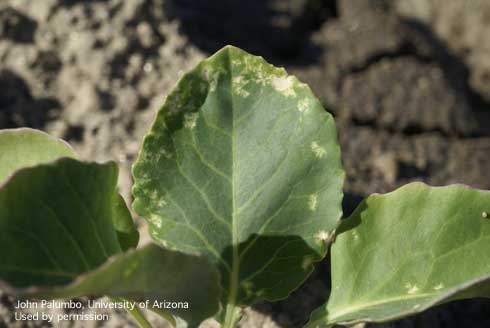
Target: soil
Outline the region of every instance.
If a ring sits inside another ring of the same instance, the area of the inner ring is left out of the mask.
[[[490,189],[490,128],[490,2],[486,0],[461,1],[457,0],[271,0],[251,1],[221,0],[219,6],[212,2],[185,0],[85,0],[3,0],[0,4],[0,128],[34,127],[69,141],[83,158],[97,161],[116,160],[121,166],[120,191],[129,203],[131,180],[129,171],[141,142],[166,94],[184,72],[225,44],[234,44],[286,68],[312,87],[327,109],[336,117],[346,173],[344,212],[349,215],[362,198],[374,192],[386,192],[410,181],[420,180],[435,185],[462,183],[479,188]],[[328,259],[320,263],[309,281],[287,300],[272,304],[262,303],[245,312],[241,327],[296,327],[305,322],[312,310],[327,299],[329,288]],[[392,323],[366,325],[370,327],[490,327],[490,300],[466,300],[443,305],[419,315]],[[3,293],[0,297],[0,327],[50,327],[38,321],[23,325],[13,320],[13,299]],[[135,326],[123,312],[111,313],[111,321],[86,324],[70,322],[58,327],[131,327]],[[143,233],[145,225],[138,219]]]

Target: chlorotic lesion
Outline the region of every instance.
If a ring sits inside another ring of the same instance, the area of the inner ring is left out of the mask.
[[[332,234],[325,230],[320,230],[320,231],[316,233],[315,237],[314,237],[317,243],[321,244],[325,244],[329,242]]]
[[[407,293],[410,294],[414,294],[418,292],[419,290],[418,286],[414,284],[408,283],[406,283],[405,286],[406,290],[407,288]]]
[[[303,98],[298,101],[297,107],[299,112],[301,113],[305,113],[307,111],[310,104],[310,100],[309,102],[308,98]]]
[[[318,204],[318,195],[316,194],[310,194],[308,198],[308,206],[311,211],[316,211]]]
[[[197,124],[198,114],[197,112],[194,112],[190,113],[186,113],[184,116],[184,126],[189,129],[192,130],[196,127]]]
[[[296,95],[295,85],[298,84],[293,76],[288,76],[287,72],[282,68],[278,68],[266,63],[261,57],[255,56],[248,56],[244,57],[236,58],[230,62],[233,66],[233,70],[237,75],[232,81],[235,92],[239,95],[245,97],[250,93],[242,88],[248,84],[256,84],[264,87],[269,86],[282,95],[286,97],[295,97]]]
[[[276,91],[277,91],[286,97],[292,97],[296,96],[296,93],[294,89],[294,84],[293,79],[295,79],[291,76],[274,76],[271,80],[271,84]]]
[[[441,283],[440,283],[432,288],[435,290],[440,290],[444,288],[444,285]]]
[[[151,214],[149,217],[148,221],[153,225],[159,229],[162,227],[162,220],[159,216],[155,214]]]
[[[237,95],[244,98],[248,97],[251,94],[243,88],[249,83],[243,75],[240,75],[235,77],[232,79],[233,89],[232,87],[233,92]]]
[[[318,142],[317,141],[313,141],[310,146],[311,149],[314,154],[317,158],[323,158],[327,153],[326,149],[324,147],[320,146]]]

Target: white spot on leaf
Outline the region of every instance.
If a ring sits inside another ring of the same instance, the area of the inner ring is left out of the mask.
[[[325,156],[327,152],[326,152],[325,148],[324,148],[318,144],[319,143],[315,141],[311,143],[311,149],[315,155],[316,157],[321,158]]]
[[[245,98],[246,97],[250,95],[250,93],[242,88],[249,82],[242,76],[237,76],[232,79],[233,84],[233,90],[237,95]]]
[[[311,211],[315,211],[317,209],[318,203],[318,198],[317,194],[311,194],[310,196],[309,194],[308,205],[308,206]]]
[[[298,102],[298,110],[302,113],[304,113],[308,108],[309,104],[309,100],[306,98],[302,99]]]
[[[186,113],[184,117],[184,126],[189,129],[191,129],[191,130],[195,128],[197,123],[198,113]]]
[[[157,203],[157,206],[161,208],[161,207],[165,207],[167,204],[168,203],[164,200],[166,199],[160,198]]]
[[[440,283],[433,288],[435,290],[439,290],[445,287],[444,286],[442,283]]]
[[[419,290],[418,286],[414,284],[413,286],[411,283],[407,283],[405,286],[406,290],[407,288],[407,293],[410,294],[414,294],[418,292]]]
[[[320,230],[315,236],[315,240],[319,243],[327,243],[330,239],[330,233],[324,230]]]
[[[161,156],[162,154],[165,158],[169,159],[173,157],[173,154],[169,152],[163,148],[161,148],[160,150]]]
[[[483,218],[488,218],[488,213],[484,211],[485,212],[481,212],[483,213],[481,214]]]
[[[271,83],[274,89],[281,93],[282,94],[287,97],[295,96],[296,95],[295,91],[293,87],[293,78],[290,76],[276,76],[272,78]]]
[[[148,197],[152,200],[156,200],[158,198],[158,194],[156,190],[152,190],[148,193]]]
[[[154,214],[150,215],[150,216],[148,221],[152,224],[158,228],[161,228],[162,226],[162,221],[160,217]]]

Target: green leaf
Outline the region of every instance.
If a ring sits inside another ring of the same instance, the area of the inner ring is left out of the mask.
[[[219,276],[213,265],[206,258],[165,250],[154,244],[150,244],[142,248],[124,253],[113,257],[103,265],[97,269],[79,277],[70,284],[49,289],[39,288],[25,290],[9,289],[11,293],[46,299],[67,298],[74,298],[86,295],[108,295],[119,300],[150,301],[151,308],[156,302],[162,306],[171,306],[159,302],[170,301],[181,308],[166,309],[183,320],[191,327],[197,327],[201,321],[215,314],[219,309]],[[185,308],[187,302],[189,308]]]
[[[226,324],[235,322],[236,305],[248,305],[260,299],[277,300],[285,297],[300,285],[312,271],[313,263],[325,256],[328,243],[341,217],[341,207],[343,176],[334,120],[324,109],[308,87],[281,69],[268,64],[262,58],[250,55],[236,48],[227,46],[184,76],[167,98],[144,142],[143,147],[133,170],[135,180],[133,209],[149,222],[152,237],[161,244],[172,249],[188,252],[204,253],[218,265],[223,277],[222,286],[225,292],[223,303],[228,306]]]
[[[77,158],[76,154],[69,144],[62,140],[53,137],[41,131],[28,128],[20,128],[18,129],[12,129],[0,130],[0,183],[17,170],[22,168],[50,162],[63,157]],[[113,218],[119,241],[123,250],[137,246],[139,239],[139,234],[135,226],[132,218],[122,197],[118,195],[114,200],[114,212]]]
[[[2,261],[0,265],[0,277],[14,286],[25,286],[33,281],[40,285],[55,285],[69,282],[82,273],[92,270],[106,261],[108,257],[121,251],[112,220],[114,211],[112,205],[117,194],[115,189],[118,171],[114,163],[105,164],[83,163],[73,159],[65,158],[53,162],[19,170],[0,188],[0,257]]]
[[[129,214],[116,190],[118,169],[114,163],[103,164],[83,163],[67,157],[56,161],[16,171],[0,188],[0,270],[1,287],[12,293],[30,297],[55,298],[70,298],[85,295],[105,295],[128,299],[182,301],[190,302],[190,310],[169,310],[192,326],[215,313],[219,306],[219,292],[218,275],[213,266],[205,260],[193,256],[166,251],[155,245],[123,254],[114,222],[121,224],[121,231],[129,229],[122,222],[128,218]],[[126,218],[120,221],[114,220],[113,215],[122,215]],[[114,203],[120,206],[115,210]]]
[[[60,139],[55,138],[41,131],[27,128],[14,129],[0,130],[0,183],[17,170],[21,168],[35,165],[52,161],[62,157],[76,157],[74,150],[65,142]]]
[[[332,293],[327,304],[314,312],[307,327],[322,327],[337,324],[352,324],[360,322],[381,322],[399,318],[423,311],[431,306],[457,299],[476,297],[490,297],[490,224],[490,192],[471,189],[465,186],[431,187],[421,183],[412,183],[386,195],[370,195],[341,226],[338,236],[332,247]]]
[[[135,248],[138,244],[139,240],[139,233],[135,225],[132,217],[127,207],[126,203],[121,195],[117,194],[114,200],[113,209],[114,212],[112,217],[113,219],[114,228],[116,231],[118,240],[122,250],[125,251],[131,248]]]

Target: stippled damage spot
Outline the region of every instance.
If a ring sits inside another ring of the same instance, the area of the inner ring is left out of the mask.
[[[148,192],[147,195],[150,200],[156,200],[158,197],[158,192],[156,190],[152,190]]]
[[[317,209],[318,203],[318,195],[316,194],[310,194],[308,198],[308,206],[311,211],[315,211]]]
[[[161,147],[159,151],[161,155],[165,157],[167,159],[171,159],[173,157],[173,153],[170,152],[165,149],[166,148]]]
[[[168,242],[160,237],[160,232],[159,232],[155,230],[151,230],[150,228],[150,233],[153,239],[159,243],[161,245],[166,248],[172,249],[173,248],[169,246]]]
[[[196,127],[198,117],[198,113],[186,113],[184,117],[184,126],[187,128],[192,130],[193,129]]]
[[[297,105],[298,111],[300,111],[302,113],[306,112],[310,104],[310,102],[308,98],[304,98],[300,100],[299,100]]]
[[[275,76],[271,78],[271,83],[274,89],[279,92],[283,95],[287,97],[292,97],[296,96],[296,93],[293,86],[294,86],[293,79],[295,79],[291,76]]]
[[[149,223],[157,227],[157,228],[161,228],[162,226],[162,222],[161,218],[157,215],[153,214],[151,214],[148,219]]]
[[[158,198],[157,205],[160,208],[167,206],[168,204],[165,199],[164,200],[161,196],[159,200]]]
[[[328,232],[324,230],[320,230],[314,237],[316,242],[320,244],[327,243],[330,241],[331,234]]]
[[[226,71],[221,67],[214,67],[208,66],[210,67],[206,67],[203,71],[203,78],[208,82],[209,86],[209,92],[215,92],[221,76]]]
[[[296,96],[296,92],[294,88],[295,84],[295,80],[293,76],[288,76],[286,72],[283,68],[277,68],[265,62],[262,57],[250,56],[245,56],[247,57],[234,59],[231,62],[234,68],[234,71],[238,73],[237,77],[242,77],[233,82],[244,83],[248,83],[257,84],[263,86],[270,86],[285,97],[291,97]],[[243,89],[243,85],[239,85],[240,89]],[[244,93],[241,91],[237,91],[237,93]]]
[[[407,289],[407,293],[410,294],[414,294],[418,292],[419,290],[418,286],[414,284],[412,285],[411,283],[407,283],[406,285],[405,283],[405,288]]]
[[[440,283],[432,288],[435,290],[439,290],[445,287],[444,286],[442,283]]]
[[[243,88],[248,84],[248,82],[244,76],[240,75],[233,78],[232,81],[233,86],[232,91],[233,91],[239,96],[244,98],[249,96],[251,94]]]
[[[326,153],[326,149],[319,145],[317,141],[315,141],[310,144],[311,150],[312,150],[316,157],[321,158],[325,156],[327,152]]]

